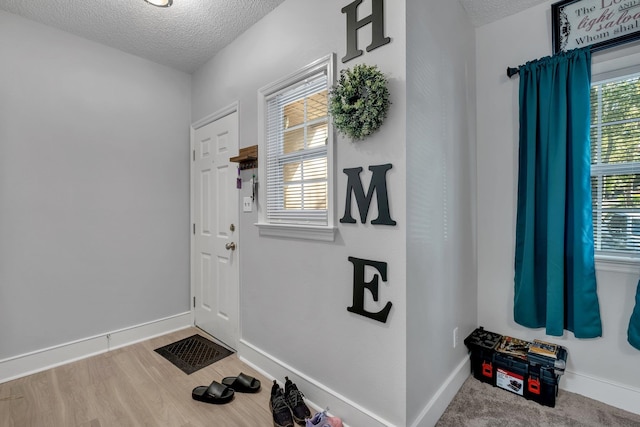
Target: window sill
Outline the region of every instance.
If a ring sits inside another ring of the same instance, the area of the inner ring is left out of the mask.
[[[336,227],[322,226],[312,226],[285,224],[257,223],[256,225],[259,229],[259,236],[276,237],[281,237],[294,239],[309,240],[332,242],[335,240],[335,236],[337,229]]]
[[[595,255],[595,266],[597,271],[606,271],[636,274],[640,274],[640,258],[632,257],[615,256],[607,255]]]

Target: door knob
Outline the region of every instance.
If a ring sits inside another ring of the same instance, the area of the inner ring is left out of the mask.
[[[233,250],[232,251],[236,249],[236,245],[235,242],[230,242],[225,245],[225,249],[229,250]]]

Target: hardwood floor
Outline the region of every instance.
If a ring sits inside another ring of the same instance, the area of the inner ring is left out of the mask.
[[[271,381],[240,361],[235,354],[227,357],[190,375],[185,374],[153,350],[196,333],[208,337],[206,333],[194,328],[190,328],[170,334],[5,383],[0,384],[0,427],[115,427],[140,426],[185,427],[265,427],[273,425],[269,404]],[[209,384],[213,380],[220,382],[223,377],[237,375],[241,371],[259,379],[263,383],[260,392],[255,394],[236,393],[233,401],[223,405],[214,405],[196,401],[191,398],[191,390],[196,386]]]

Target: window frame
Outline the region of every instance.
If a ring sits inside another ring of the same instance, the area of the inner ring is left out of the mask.
[[[634,76],[640,74],[640,57],[632,59],[633,63],[629,62],[630,58],[618,58],[626,60],[620,61],[610,61],[593,64],[592,69],[592,73],[591,86],[597,85]],[[635,254],[631,253],[614,253],[595,249],[596,231],[594,227],[594,253],[597,270],[624,273],[631,273],[635,274],[640,273],[640,253]],[[627,170],[627,165],[621,165],[613,164],[609,166],[597,165],[591,167],[590,177],[594,176],[593,171],[600,173],[604,171],[616,171],[623,172]],[[595,218],[597,206],[593,206],[592,211]]]
[[[271,97],[292,87],[309,78],[324,72],[327,77],[327,90],[329,91],[335,82],[335,52],[315,61],[310,64],[287,76],[263,87],[258,90],[258,144],[259,148],[258,173],[259,182],[258,201],[258,223],[254,224],[258,227],[260,236],[267,236],[291,238],[309,240],[334,241],[336,232],[335,219],[335,211],[336,207],[334,186],[335,180],[335,133],[330,116],[327,120],[327,225],[315,225],[298,222],[279,222],[269,221],[267,214],[267,191],[266,187],[268,171],[267,158],[267,103]]]

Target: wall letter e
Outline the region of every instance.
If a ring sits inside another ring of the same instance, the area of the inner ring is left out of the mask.
[[[365,270],[365,265],[373,266],[380,274],[382,280],[386,282],[387,272],[387,263],[361,259],[353,257],[347,257],[354,267],[353,294],[353,306],[346,308],[350,312],[355,313],[383,323],[386,323],[392,305],[389,301],[381,311],[375,313],[364,310],[364,294],[366,288],[372,293],[374,301],[378,301],[378,277],[377,273],[370,282],[364,282]]]

